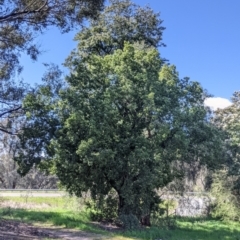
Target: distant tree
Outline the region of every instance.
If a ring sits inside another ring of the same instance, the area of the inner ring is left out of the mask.
[[[226,108],[217,110],[214,117],[214,121],[215,125],[222,129],[225,133],[225,141],[224,145],[225,149],[225,158],[223,164],[224,168],[228,170],[228,174],[231,178],[233,183],[232,187],[235,192],[240,196],[240,119],[240,91],[233,93],[232,100],[232,105]]]
[[[234,183],[234,176],[229,175],[229,171],[225,168],[215,172],[212,177],[212,181],[210,190],[211,194],[214,198],[213,204],[212,204],[210,213],[212,217],[219,218],[223,220],[232,220],[239,221],[240,217],[240,213],[239,209],[240,205],[240,195],[233,191]]]
[[[96,18],[100,9],[102,9],[104,0],[37,0],[19,0],[15,1],[7,0],[2,0],[0,3],[0,119],[14,118],[21,113],[21,101],[26,92],[26,86],[23,84],[17,84],[14,80],[14,73],[22,71],[22,66],[19,61],[20,55],[24,53],[28,55],[35,61],[41,51],[39,47],[35,44],[34,40],[38,34],[43,32],[47,28],[51,26],[55,26],[61,29],[62,32],[67,32],[74,26],[79,26],[86,17]],[[0,131],[11,133],[17,133],[9,126],[0,124]]]
[[[9,189],[14,189],[18,188],[27,189],[34,189],[51,188],[49,189],[57,188],[57,177],[53,175],[45,173],[47,171],[41,171],[39,167],[34,166],[28,173],[26,176],[22,177],[18,172],[18,166],[14,159],[17,153],[17,147],[19,140],[17,136],[6,133],[2,133],[0,137],[0,188]]]

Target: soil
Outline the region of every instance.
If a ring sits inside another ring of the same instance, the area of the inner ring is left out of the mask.
[[[85,232],[71,229],[55,228],[50,228],[40,227],[33,226],[33,225],[11,220],[1,219],[0,222],[0,239],[3,240],[26,240],[30,239],[34,240],[41,239],[53,239],[76,240],[100,240],[107,239],[107,236],[103,236],[103,235]]]
[[[57,227],[48,227],[38,226],[17,221],[0,218],[0,240],[25,240],[30,239],[34,240],[41,239],[53,239],[76,240],[96,240],[111,239],[111,237],[109,236],[82,231],[74,229],[69,229]],[[123,231],[123,229],[114,225],[109,223],[105,223],[93,222],[92,224],[104,230],[111,232],[118,232]]]
[[[73,229],[69,229],[56,227],[46,227],[38,226],[17,221],[9,220],[2,218],[0,220],[0,240],[30,240],[45,239],[43,240],[52,239],[75,240],[97,240],[110,239],[112,238],[105,235],[96,234],[77,230]],[[20,203],[16,203],[11,201],[0,202],[0,206],[6,208],[20,208],[29,209],[46,208],[50,207],[46,204],[40,204]],[[93,224],[100,228],[101,228],[110,232],[122,231],[122,229],[116,226],[109,223],[101,223],[93,222]]]

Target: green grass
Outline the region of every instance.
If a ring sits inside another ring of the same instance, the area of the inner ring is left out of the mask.
[[[89,231],[94,232],[102,232],[91,224],[87,214],[84,212],[77,212],[60,209],[50,210],[43,211],[45,210],[38,211],[40,210],[15,209],[6,208],[0,210],[0,216],[1,216],[7,219],[17,220],[29,223],[41,223],[47,225],[51,225],[64,227],[69,228],[75,228],[81,230]]]
[[[18,220],[29,223],[39,223],[47,225],[59,226],[69,228],[75,228],[81,230],[95,232],[102,232],[102,230],[98,229],[91,224],[89,217],[86,211],[82,211],[83,207],[83,203],[77,199],[73,197],[66,196],[64,197],[26,197],[2,197],[0,201],[12,201],[17,204],[23,203],[26,205],[30,204],[39,205],[44,204],[45,207],[42,207],[39,211],[39,208],[33,209],[27,209],[21,208],[17,209],[9,208],[0,208],[0,217],[3,217],[7,219]]]
[[[219,221],[214,220],[194,221],[191,219],[184,218],[177,221],[177,228],[173,230],[161,229],[156,227],[152,227],[143,231],[133,231],[124,233],[123,235],[129,237],[134,237],[140,239],[153,240],[157,239],[168,240],[240,240],[240,223],[230,222],[226,223]]]
[[[177,219],[177,227],[173,230],[167,230],[166,228],[154,227],[138,230],[121,232],[110,235],[107,232],[100,229],[93,225],[90,220],[87,212],[83,210],[82,206],[79,207],[80,202],[73,198],[66,197],[62,198],[48,198],[32,197],[27,199],[29,203],[38,204],[46,204],[50,206],[45,209],[33,209],[29,210],[25,209],[20,209],[4,208],[0,209],[0,216],[8,219],[19,220],[25,222],[45,225],[62,226],[60,227],[72,228],[96,233],[100,233],[107,236],[113,236],[109,239],[119,240],[122,239],[157,240],[155,239],[168,240],[240,240],[240,223],[236,222],[224,222],[212,219],[186,218],[181,218]],[[11,198],[3,198],[2,201],[11,200],[17,202],[25,202],[26,199],[20,198]]]
[[[16,203],[24,203],[37,204],[41,204],[48,205],[52,208],[56,208],[54,207],[60,208],[64,208],[70,206],[70,208],[73,204],[77,204],[77,202],[76,198],[73,198],[66,195],[67,196],[61,197],[33,197],[26,195],[27,196],[17,197],[0,197],[0,201],[12,201]]]

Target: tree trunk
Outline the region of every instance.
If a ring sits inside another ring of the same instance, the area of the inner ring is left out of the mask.
[[[123,197],[118,193],[119,200],[118,207],[118,216],[122,214],[123,212],[123,211],[125,204],[124,205],[125,202]]]
[[[121,216],[119,215],[124,214],[129,215],[130,213],[131,212],[126,212],[125,199],[119,194],[118,193],[119,198],[118,211],[118,216]],[[150,218],[150,214],[145,214],[147,215],[141,216],[139,219],[139,216],[137,217],[142,226],[151,226]],[[131,214],[134,214],[132,211]]]
[[[140,218],[142,219],[140,219],[141,225],[146,226],[151,226],[150,218],[150,214],[149,214],[147,215],[146,215]]]

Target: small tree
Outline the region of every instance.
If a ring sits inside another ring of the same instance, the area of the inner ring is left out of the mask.
[[[240,219],[239,215],[240,213],[239,209],[240,205],[239,196],[235,194],[233,190],[234,186],[234,177],[229,176],[228,171],[224,169],[213,174],[211,187],[210,191],[214,199],[212,206],[211,213],[212,217],[220,218],[226,220],[238,220]]]
[[[222,157],[222,171],[219,171],[213,175],[212,179],[211,190],[213,195],[216,199],[214,207],[212,213],[212,215],[216,217],[220,217],[224,219],[239,220],[240,193],[240,120],[239,122],[240,114],[240,91],[233,93],[232,101],[232,105],[224,109],[219,109],[215,112],[213,120],[214,120],[214,124],[224,132],[224,147],[225,153]]]
[[[17,154],[17,147],[19,140],[17,136],[11,135],[7,133],[3,133],[0,138],[0,188],[11,189],[19,188],[23,189],[37,189],[48,188],[52,189],[57,187],[57,177],[54,175],[47,175],[45,171],[40,171],[39,167],[34,166],[28,173],[26,176],[22,177],[18,172],[18,166],[14,159]],[[17,124],[22,125],[21,122]],[[16,121],[15,124],[16,126]]]
[[[240,196],[240,120],[239,122],[240,114],[240,92],[234,92],[232,99],[232,105],[224,109],[220,109],[216,111],[214,118],[214,124],[224,131],[225,135],[224,137],[225,141],[224,143],[225,153],[224,162],[223,160],[222,164],[226,170],[227,168],[228,175],[232,177],[233,181],[232,186],[234,191],[236,195]]]

